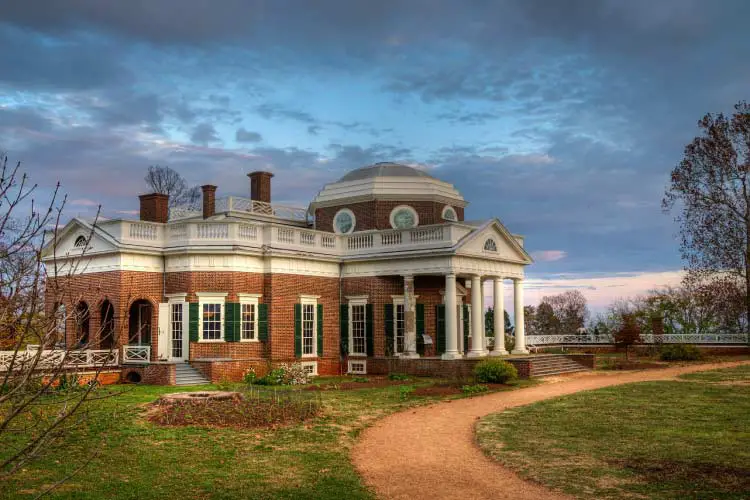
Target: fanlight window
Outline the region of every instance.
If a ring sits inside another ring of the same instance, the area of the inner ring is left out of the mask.
[[[442,213],[442,219],[450,221],[454,221],[454,222],[458,220],[457,214],[454,208],[450,206],[445,206]]]
[[[74,246],[78,248],[81,248],[86,246],[87,245],[87,241],[86,237],[82,236],[78,236],[75,241]]]
[[[491,238],[490,238],[485,241],[484,246],[484,250],[490,252],[497,252],[497,246],[495,240]]]
[[[394,207],[390,215],[390,220],[391,226],[395,229],[409,229],[415,227],[419,224],[419,220],[417,212],[412,207],[405,205]]]
[[[344,208],[337,212],[334,218],[334,230],[336,233],[345,234],[351,233],[354,229],[356,223],[356,219],[353,212],[351,210]]]

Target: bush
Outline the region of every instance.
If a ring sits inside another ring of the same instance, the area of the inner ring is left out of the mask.
[[[466,385],[462,386],[462,392],[468,395],[481,393],[486,392],[489,390],[488,386],[480,384],[476,384],[472,385]]]
[[[409,385],[403,385],[399,387],[399,397],[401,400],[405,400],[409,398],[415,390],[415,388]]]
[[[257,375],[254,369],[255,368],[249,367],[243,374],[243,382],[249,385],[254,384],[257,380]]]
[[[477,381],[483,383],[504,383],[518,379],[517,370],[513,365],[505,361],[498,359],[488,359],[480,362],[474,367],[474,374]]]
[[[663,345],[660,354],[660,359],[666,361],[692,361],[701,359],[702,355],[700,351],[696,346],[688,344],[671,344],[669,345]]]
[[[392,373],[388,375],[388,379],[394,381],[405,381],[409,380],[408,376],[403,374]]]
[[[515,348],[515,337],[506,334],[505,337],[505,349],[509,352],[513,351]]]
[[[358,383],[367,383],[369,382],[369,378],[365,377],[354,377],[352,380],[353,382]]]
[[[300,363],[293,363],[291,364],[282,364],[278,367],[270,371],[266,376],[254,379],[254,385],[260,385],[272,386],[281,385],[300,385],[307,384],[309,380],[309,376]]]

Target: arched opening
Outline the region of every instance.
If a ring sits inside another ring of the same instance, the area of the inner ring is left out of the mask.
[[[128,383],[140,383],[142,379],[141,374],[136,371],[129,371],[125,376],[125,381]]]
[[[90,316],[88,304],[82,301],[77,304],[75,311],[76,335],[78,346],[86,346],[89,342],[89,336]]]
[[[101,327],[99,349],[110,349],[114,346],[115,336],[114,308],[109,300],[104,300],[100,308]]]
[[[129,312],[129,337],[128,341],[129,345],[150,345],[151,341],[151,329],[152,307],[150,301],[141,299],[134,302],[131,306]]]

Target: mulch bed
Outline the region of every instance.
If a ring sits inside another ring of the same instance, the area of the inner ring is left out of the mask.
[[[309,385],[303,390],[310,391],[343,390],[353,390],[373,388],[381,388],[393,386],[409,384],[413,383],[415,379],[411,378],[405,381],[401,380],[390,380],[384,377],[378,378],[368,377],[368,382],[353,382],[329,383],[318,385]]]
[[[666,368],[669,366],[667,364],[654,362],[619,361],[612,367],[607,367],[607,369],[614,370],[634,370],[653,369]]]
[[[462,394],[462,386],[452,385],[436,385],[427,387],[417,388],[411,394],[414,396],[444,396]],[[484,383],[480,385],[488,386],[488,390],[484,394],[493,392],[510,387],[509,385],[503,384]],[[481,395],[482,393],[477,393],[474,395]]]

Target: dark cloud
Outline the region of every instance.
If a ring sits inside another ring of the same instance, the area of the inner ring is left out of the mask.
[[[200,123],[194,127],[190,137],[191,142],[204,145],[210,143],[221,142],[213,125],[206,123]]]
[[[243,128],[236,129],[235,139],[237,142],[250,143],[262,142],[262,135],[257,132],[249,131]]]

